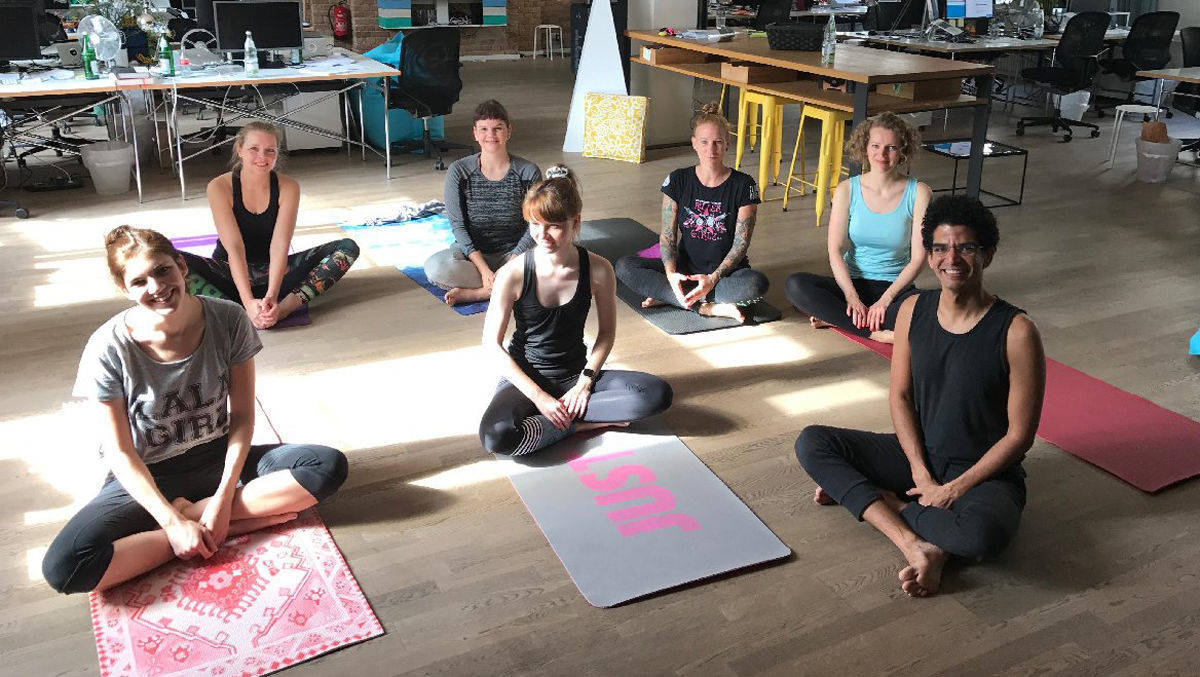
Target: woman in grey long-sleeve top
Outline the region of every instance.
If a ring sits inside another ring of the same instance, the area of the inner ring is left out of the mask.
[[[506,109],[496,100],[488,100],[477,106],[474,116],[473,134],[482,152],[458,160],[449,167],[445,189],[446,214],[452,224],[455,245],[432,256],[423,264],[427,277],[434,284],[447,290],[444,299],[448,306],[490,299],[496,269],[509,259],[529,249],[533,243],[521,211],[526,189],[543,178],[537,165],[522,158],[508,155],[507,144],[512,129]]]

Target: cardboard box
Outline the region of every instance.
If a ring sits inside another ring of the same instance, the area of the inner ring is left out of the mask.
[[[876,92],[886,95],[916,101],[953,98],[962,93],[962,78],[951,78],[949,79],[929,80],[913,82],[879,84],[876,88]]]
[[[749,84],[792,81],[797,79],[798,71],[746,62],[723,62],[721,68],[721,78]]]
[[[695,51],[660,45],[647,45],[642,47],[641,58],[649,63],[658,65],[669,64],[704,63],[707,55]]]

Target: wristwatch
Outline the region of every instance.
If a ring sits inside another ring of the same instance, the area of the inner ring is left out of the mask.
[[[590,368],[585,367],[581,373],[582,376],[586,376],[594,382],[597,375],[595,371]]]

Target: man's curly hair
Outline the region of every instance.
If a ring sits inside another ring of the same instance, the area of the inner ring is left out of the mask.
[[[866,119],[854,128],[849,139],[848,148],[852,160],[862,165],[864,173],[870,170],[867,149],[871,130],[876,127],[886,129],[896,134],[899,140],[900,165],[910,164],[915,158],[921,146],[920,134],[917,129],[892,112],[883,112]]]

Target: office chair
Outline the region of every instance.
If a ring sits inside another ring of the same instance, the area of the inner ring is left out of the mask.
[[[755,30],[765,30],[768,25],[774,23],[785,23],[790,21],[790,14],[793,4],[792,0],[762,0],[759,5],[757,13],[753,25]]]
[[[1111,4],[1111,0],[1069,0],[1066,11],[1070,13],[1093,12],[1102,12],[1106,13],[1110,11]]]
[[[1027,68],[1020,71],[1023,78],[1047,88],[1047,110],[1053,94],[1063,95],[1090,88],[1099,71],[1098,56],[1104,49],[1104,39],[1110,16],[1103,12],[1083,12],[1072,16],[1064,29],[1054,57],[1054,65]],[[1063,142],[1071,142],[1073,126],[1091,128],[1091,138],[1099,137],[1099,128],[1095,124],[1063,118],[1059,109],[1054,109],[1053,115],[1040,117],[1023,117],[1017,122],[1016,135],[1023,135],[1026,127],[1049,125],[1055,133],[1061,128],[1067,132],[1063,137]]]
[[[1101,107],[1098,103],[1097,114],[1103,118],[1103,108],[1111,108],[1122,103],[1132,103],[1136,83],[1147,79],[1135,76],[1136,71],[1164,68],[1170,61],[1171,57],[1170,51],[1174,33],[1180,17],[1179,12],[1157,11],[1143,14],[1134,19],[1127,38],[1121,46],[1121,58],[1102,59],[1100,64],[1104,72],[1115,74],[1124,82],[1131,83],[1127,99]]]
[[[450,114],[454,103],[458,101],[463,84],[459,74],[460,30],[455,28],[434,27],[414,31],[403,38],[399,66],[402,75],[395,79],[389,79],[389,108],[401,108],[423,121],[423,131],[421,140],[393,142],[393,152],[409,152],[420,149],[430,158],[436,153],[435,170],[446,170],[443,154],[451,150],[471,150],[473,147],[432,139],[429,130],[430,117]]]

